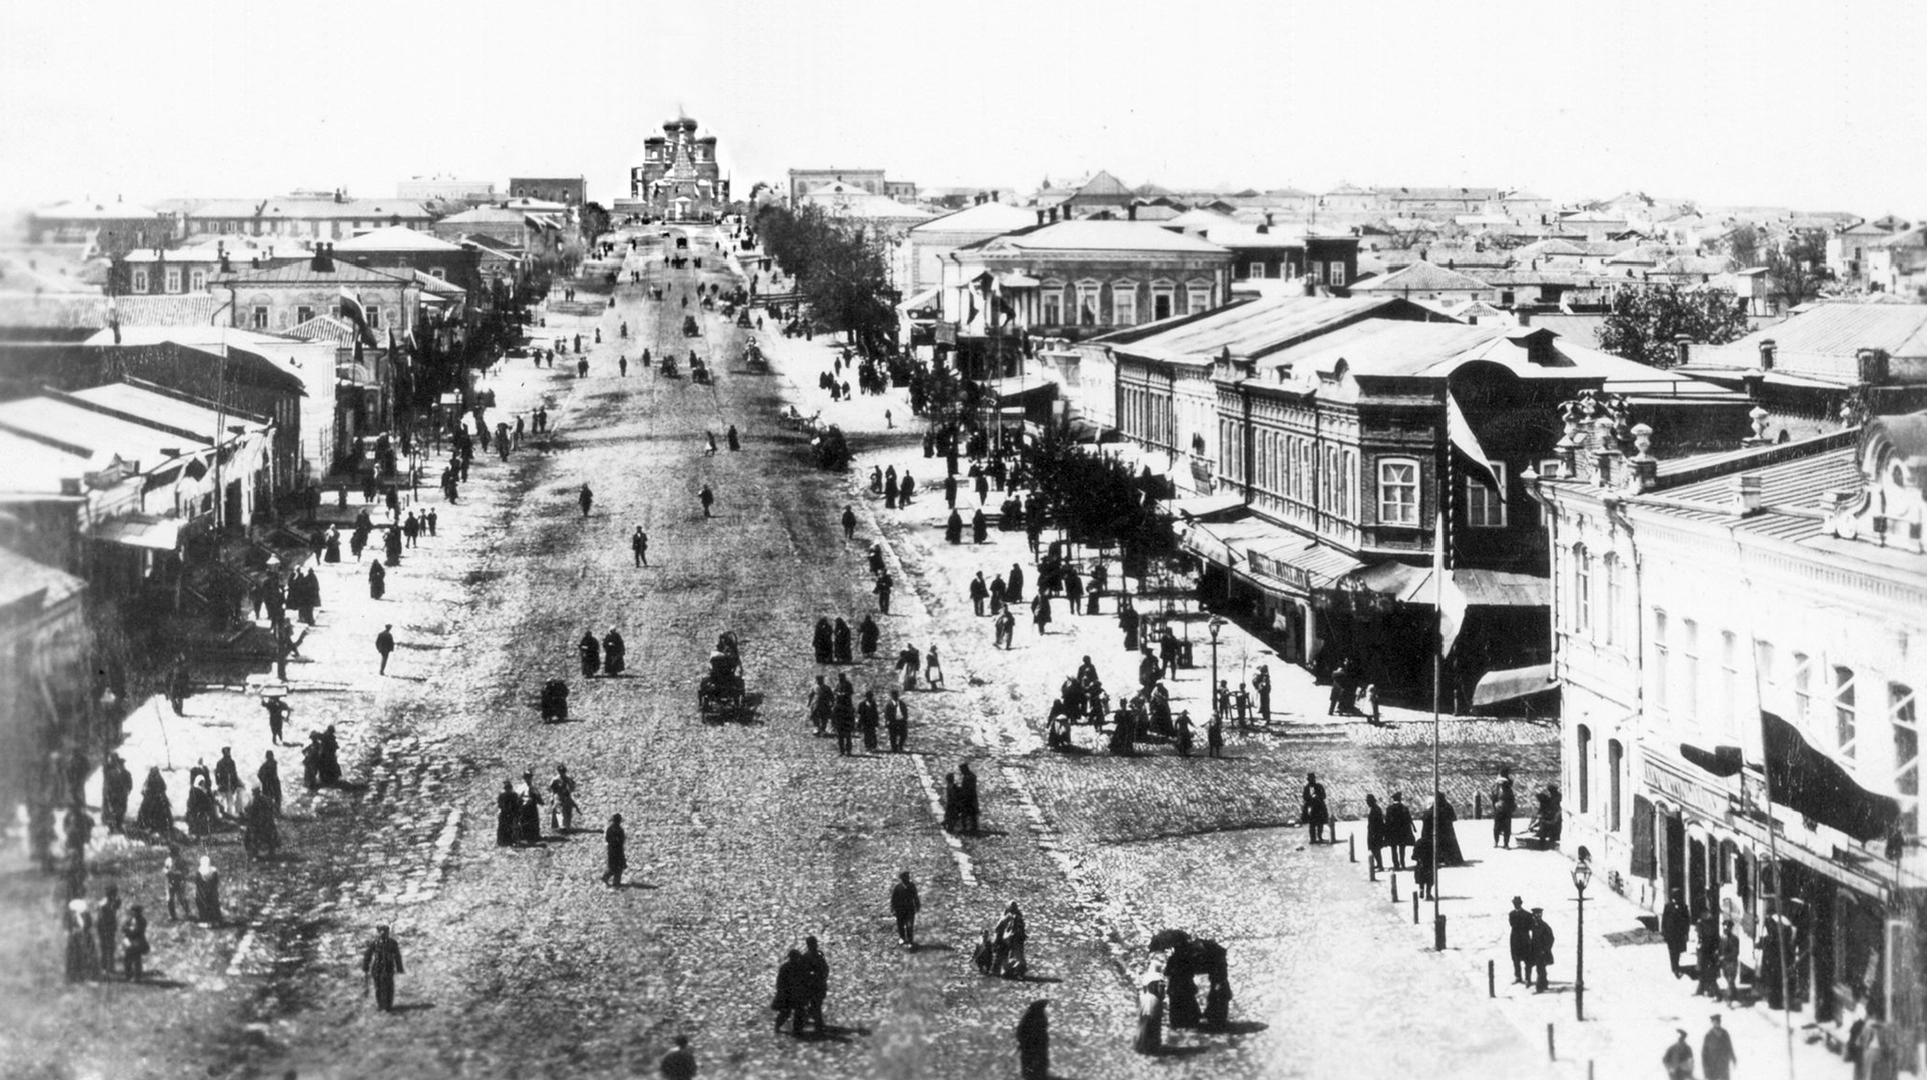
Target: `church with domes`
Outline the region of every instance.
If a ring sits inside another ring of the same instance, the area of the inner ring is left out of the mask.
[[[687,221],[712,220],[721,214],[729,200],[729,180],[721,176],[716,156],[717,137],[706,134],[698,135],[698,122],[686,116],[663,123],[663,134],[645,139],[644,162],[631,170],[631,198],[620,208],[669,220]]]

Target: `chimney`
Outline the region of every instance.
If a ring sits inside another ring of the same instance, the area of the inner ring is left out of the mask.
[[[1759,344],[1760,367],[1762,371],[1774,371],[1777,346],[1775,339],[1768,338],[1762,340]]]
[[[337,188],[334,193],[334,202],[337,204],[343,204],[345,201],[345,193],[343,189]]]
[[[1757,473],[1746,473],[1733,478],[1732,495],[1739,515],[1744,517],[1758,514],[1762,508],[1762,477]]]
[[[258,269],[260,266],[259,258],[251,255],[249,264],[251,269]]]
[[[1056,223],[1058,219],[1059,208],[1054,206],[1049,209],[1049,219],[1050,223]]]
[[[1038,208],[1036,212],[1037,218],[1037,223],[1039,226],[1046,224],[1046,210],[1042,208]]]
[[[1269,223],[1260,223],[1256,228],[1256,233],[1262,235],[1269,233]]]
[[[1136,222],[1138,206],[1134,201],[1127,208],[1127,220]]]
[[[1518,327],[1529,328],[1531,324],[1532,314],[1529,310],[1522,307],[1515,312]]]
[[[310,264],[310,270],[319,273],[333,273],[334,269],[330,246],[325,244],[316,244]]]
[[[1674,342],[1676,354],[1675,360],[1676,366],[1687,366],[1690,362],[1690,350],[1692,343],[1691,338],[1686,335],[1678,335]]]
[[[1267,210],[1264,215],[1264,228],[1260,231],[1268,231],[1273,222],[1273,213]]]

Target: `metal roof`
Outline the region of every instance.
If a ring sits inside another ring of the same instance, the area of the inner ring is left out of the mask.
[[[1851,356],[1860,348],[1884,349],[1894,357],[1927,357],[1927,304],[1874,303],[1824,303],[1784,321],[1761,328],[1725,347],[1736,351],[1757,350],[1761,341],[1771,339],[1782,353],[1811,353]]]
[[[1352,292],[1453,291],[1490,291],[1492,286],[1477,278],[1421,260],[1383,277],[1360,282],[1351,286]]]
[[[1111,220],[1080,219],[1058,222],[1016,231],[972,245],[989,252],[1006,248],[1016,251],[1153,251],[1186,254],[1230,254],[1226,249],[1164,227],[1158,223]]]
[[[195,433],[208,442],[225,441],[230,437],[220,432],[220,414],[210,405],[205,406],[124,383],[115,383],[72,392],[72,397],[171,427]],[[226,426],[261,426],[261,419],[231,411],[226,416]]]
[[[1387,297],[1355,298],[1289,296],[1236,303],[1151,335],[1133,334],[1104,335],[1092,340],[1099,343],[1112,342],[1114,351],[1154,359],[1188,356],[1214,356],[1228,348],[1234,356],[1253,358],[1262,357],[1324,331],[1381,312],[1402,301]]]
[[[41,594],[37,607],[43,609],[82,591],[86,583],[81,579],[58,569],[40,563],[4,548],[0,548],[0,607],[7,607]]]

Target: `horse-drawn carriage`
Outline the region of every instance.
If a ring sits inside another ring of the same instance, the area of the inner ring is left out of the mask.
[[[682,332],[685,337],[701,336],[701,330],[698,321],[694,315],[685,315],[683,321]]]
[[[744,353],[744,363],[748,370],[758,373],[768,373],[770,369],[769,361],[763,353],[755,339],[751,338],[746,345]]]
[[[731,710],[740,710],[745,704],[745,682],[742,672],[739,647],[733,632],[726,631],[719,636],[714,650],[709,657],[709,670],[699,682],[697,696],[699,711],[706,719]]]
[[[665,350],[659,362],[659,371],[662,376],[675,379],[679,374],[673,354]]]
[[[693,357],[690,361],[690,375],[693,382],[699,384],[708,385],[712,382],[708,366],[701,358]]]

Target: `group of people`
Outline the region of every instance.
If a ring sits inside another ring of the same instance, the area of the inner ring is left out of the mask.
[[[591,678],[599,674],[609,677],[619,677],[626,669],[626,644],[620,632],[612,626],[599,642],[592,631],[586,631],[577,644],[578,656],[582,677]]]
[[[853,756],[859,736],[865,753],[876,753],[879,748],[879,727],[887,734],[890,753],[906,752],[909,731],[909,707],[902,697],[903,688],[891,687],[886,700],[879,704],[874,688],[867,689],[860,699],[846,673],[838,673],[835,685],[828,683],[825,675],[818,675],[806,699],[807,717],[817,737],[835,734],[839,756]]]
[[[1386,870],[1383,852],[1390,850],[1392,871],[1411,869],[1421,898],[1431,897],[1435,884],[1435,868],[1463,866],[1465,861],[1456,833],[1456,812],[1441,790],[1436,790],[1432,804],[1416,817],[1421,829],[1414,838],[1414,816],[1404,800],[1402,792],[1393,792],[1389,805],[1381,806],[1375,794],[1367,794],[1366,839],[1372,870]],[[1307,791],[1312,787],[1313,779],[1308,779]]]
[[[502,847],[540,846],[544,843],[542,807],[549,805],[550,827],[562,834],[573,833],[575,816],[580,809],[576,796],[577,784],[565,765],[557,763],[555,776],[546,783],[546,801],[532,768],[524,772],[520,789],[512,779],[505,779],[497,799],[496,844]],[[626,838],[609,838],[613,848],[626,848]],[[612,824],[620,833],[620,815],[614,815]],[[610,863],[612,874],[617,860],[612,853]],[[621,861],[626,868],[626,855]]]

